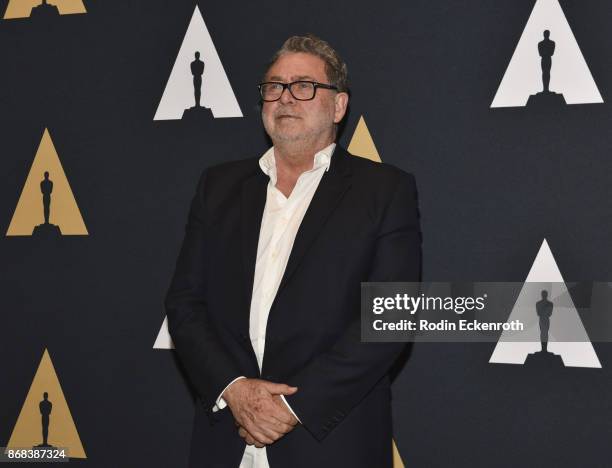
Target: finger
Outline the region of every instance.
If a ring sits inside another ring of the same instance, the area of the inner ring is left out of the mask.
[[[277,395],[291,395],[297,392],[298,388],[290,386],[286,384],[277,383],[265,381],[262,381],[262,385],[271,393]]]
[[[242,426],[258,440],[263,443],[269,444],[277,440],[292,429],[288,426],[291,421],[291,415],[285,412],[289,410],[281,408],[278,404],[277,406],[271,398],[263,401],[263,405],[256,411],[244,413],[245,419],[241,418]],[[266,439],[260,438],[261,433]]]
[[[279,426],[280,422],[268,413],[261,413],[253,422],[257,428],[258,431],[273,441],[277,440],[285,434]],[[261,439],[258,438],[259,441],[266,442]],[[255,435],[252,430],[248,431]]]
[[[276,408],[271,408],[267,411],[263,411],[259,413],[256,419],[252,420],[255,424],[261,427],[266,427],[279,433],[285,434],[294,427],[297,422],[296,418],[290,413],[285,413],[284,410]]]
[[[252,429],[247,425],[246,421],[256,425],[260,425],[264,424],[272,428],[280,422],[285,424],[289,423],[287,416],[279,406],[271,397],[259,399],[257,408],[251,408],[243,413],[243,417],[239,418],[242,426],[248,430]]]
[[[257,442],[265,444],[270,444],[274,442],[274,440],[267,436],[259,427],[259,426],[253,423],[249,423],[245,428],[247,431]]]
[[[291,430],[292,430],[294,425],[293,422],[296,419],[290,414],[286,414],[281,410],[268,414],[265,420],[270,426],[273,429],[280,433],[285,434]]]
[[[277,440],[282,437],[284,433],[276,429],[277,422],[266,421],[259,425],[259,431],[272,440],[272,442]],[[259,439],[260,441],[264,442],[263,440]]]
[[[281,400],[275,402],[274,409],[269,414],[276,419],[276,420],[282,424],[290,425],[294,425],[295,419],[296,419],[290,411],[287,405]]]
[[[243,428],[242,429],[242,430],[245,436],[245,440],[248,445],[253,445],[259,448],[261,448],[265,446],[265,444],[263,444],[258,441],[249,433]]]
[[[277,440],[292,430],[294,428],[290,424],[286,424],[277,420],[266,427],[271,431],[272,431],[275,438],[274,440]],[[270,433],[267,434],[270,435]]]
[[[252,435],[255,441],[255,445],[259,444],[264,445],[268,445],[272,444],[275,440],[270,438],[263,434],[263,432],[257,431]]]
[[[288,433],[295,427],[292,425],[279,422],[275,428],[278,432],[282,433],[283,435]]]
[[[259,448],[261,448],[265,446],[265,444],[261,443],[258,441],[249,433],[243,428],[239,429],[239,433],[245,440],[245,442],[249,445],[253,445]]]
[[[258,415],[257,420],[260,425],[279,433],[279,436],[289,432],[292,428],[292,423],[295,418],[290,414],[288,410],[277,405],[273,405],[269,407],[265,405],[264,409]]]
[[[271,418],[267,420],[268,427],[273,430],[281,434],[285,434],[293,429],[293,425],[289,423],[272,416],[269,417]]]

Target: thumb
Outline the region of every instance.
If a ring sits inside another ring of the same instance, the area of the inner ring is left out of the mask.
[[[291,395],[297,392],[298,388],[290,386],[286,384],[270,382],[265,382],[264,385],[267,390],[272,394],[279,395]]]

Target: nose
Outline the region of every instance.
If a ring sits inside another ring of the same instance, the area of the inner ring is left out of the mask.
[[[293,103],[295,100],[293,96],[290,92],[288,87],[286,87],[282,92],[279,101],[284,104]]]

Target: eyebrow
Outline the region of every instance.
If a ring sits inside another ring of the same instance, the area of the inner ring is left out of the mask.
[[[294,76],[290,78],[292,82],[293,81],[308,80],[314,81],[318,81],[317,79],[309,75],[303,75],[299,76]],[[268,80],[273,81],[282,81],[282,77],[275,75],[270,77],[269,76]]]

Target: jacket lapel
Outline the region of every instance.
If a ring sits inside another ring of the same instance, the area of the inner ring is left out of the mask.
[[[266,201],[267,187],[269,179],[260,169],[257,163],[256,172],[242,184],[241,195],[241,227],[243,268],[244,272],[243,277],[243,291],[245,291],[246,311],[246,317],[248,319],[252,294],[254,278],[259,235],[262,219]],[[247,321],[246,320],[248,334],[248,320]]]
[[[298,231],[276,297],[278,296],[296,269],[344,194],[350,186],[350,168],[348,159],[352,156],[338,144],[331,158],[329,170],[324,174],[305,214]],[[242,184],[241,195],[241,230],[244,277],[243,291],[245,291],[245,317],[248,319],[252,294],[258,243],[261,224],[266,201],[268,178],[257,165],[256,172]],[[249,324],[248,320],[241,322]]]
[[[350,170],[348,158],[352,156],[337,144],[332,156],[329,170],[323,176],[300,225],[291,251],[285,271],[280,283],[276,297],[278,297],[282,290],[297,268],[329,217],[336,207],[344,194],[350,186]]]

